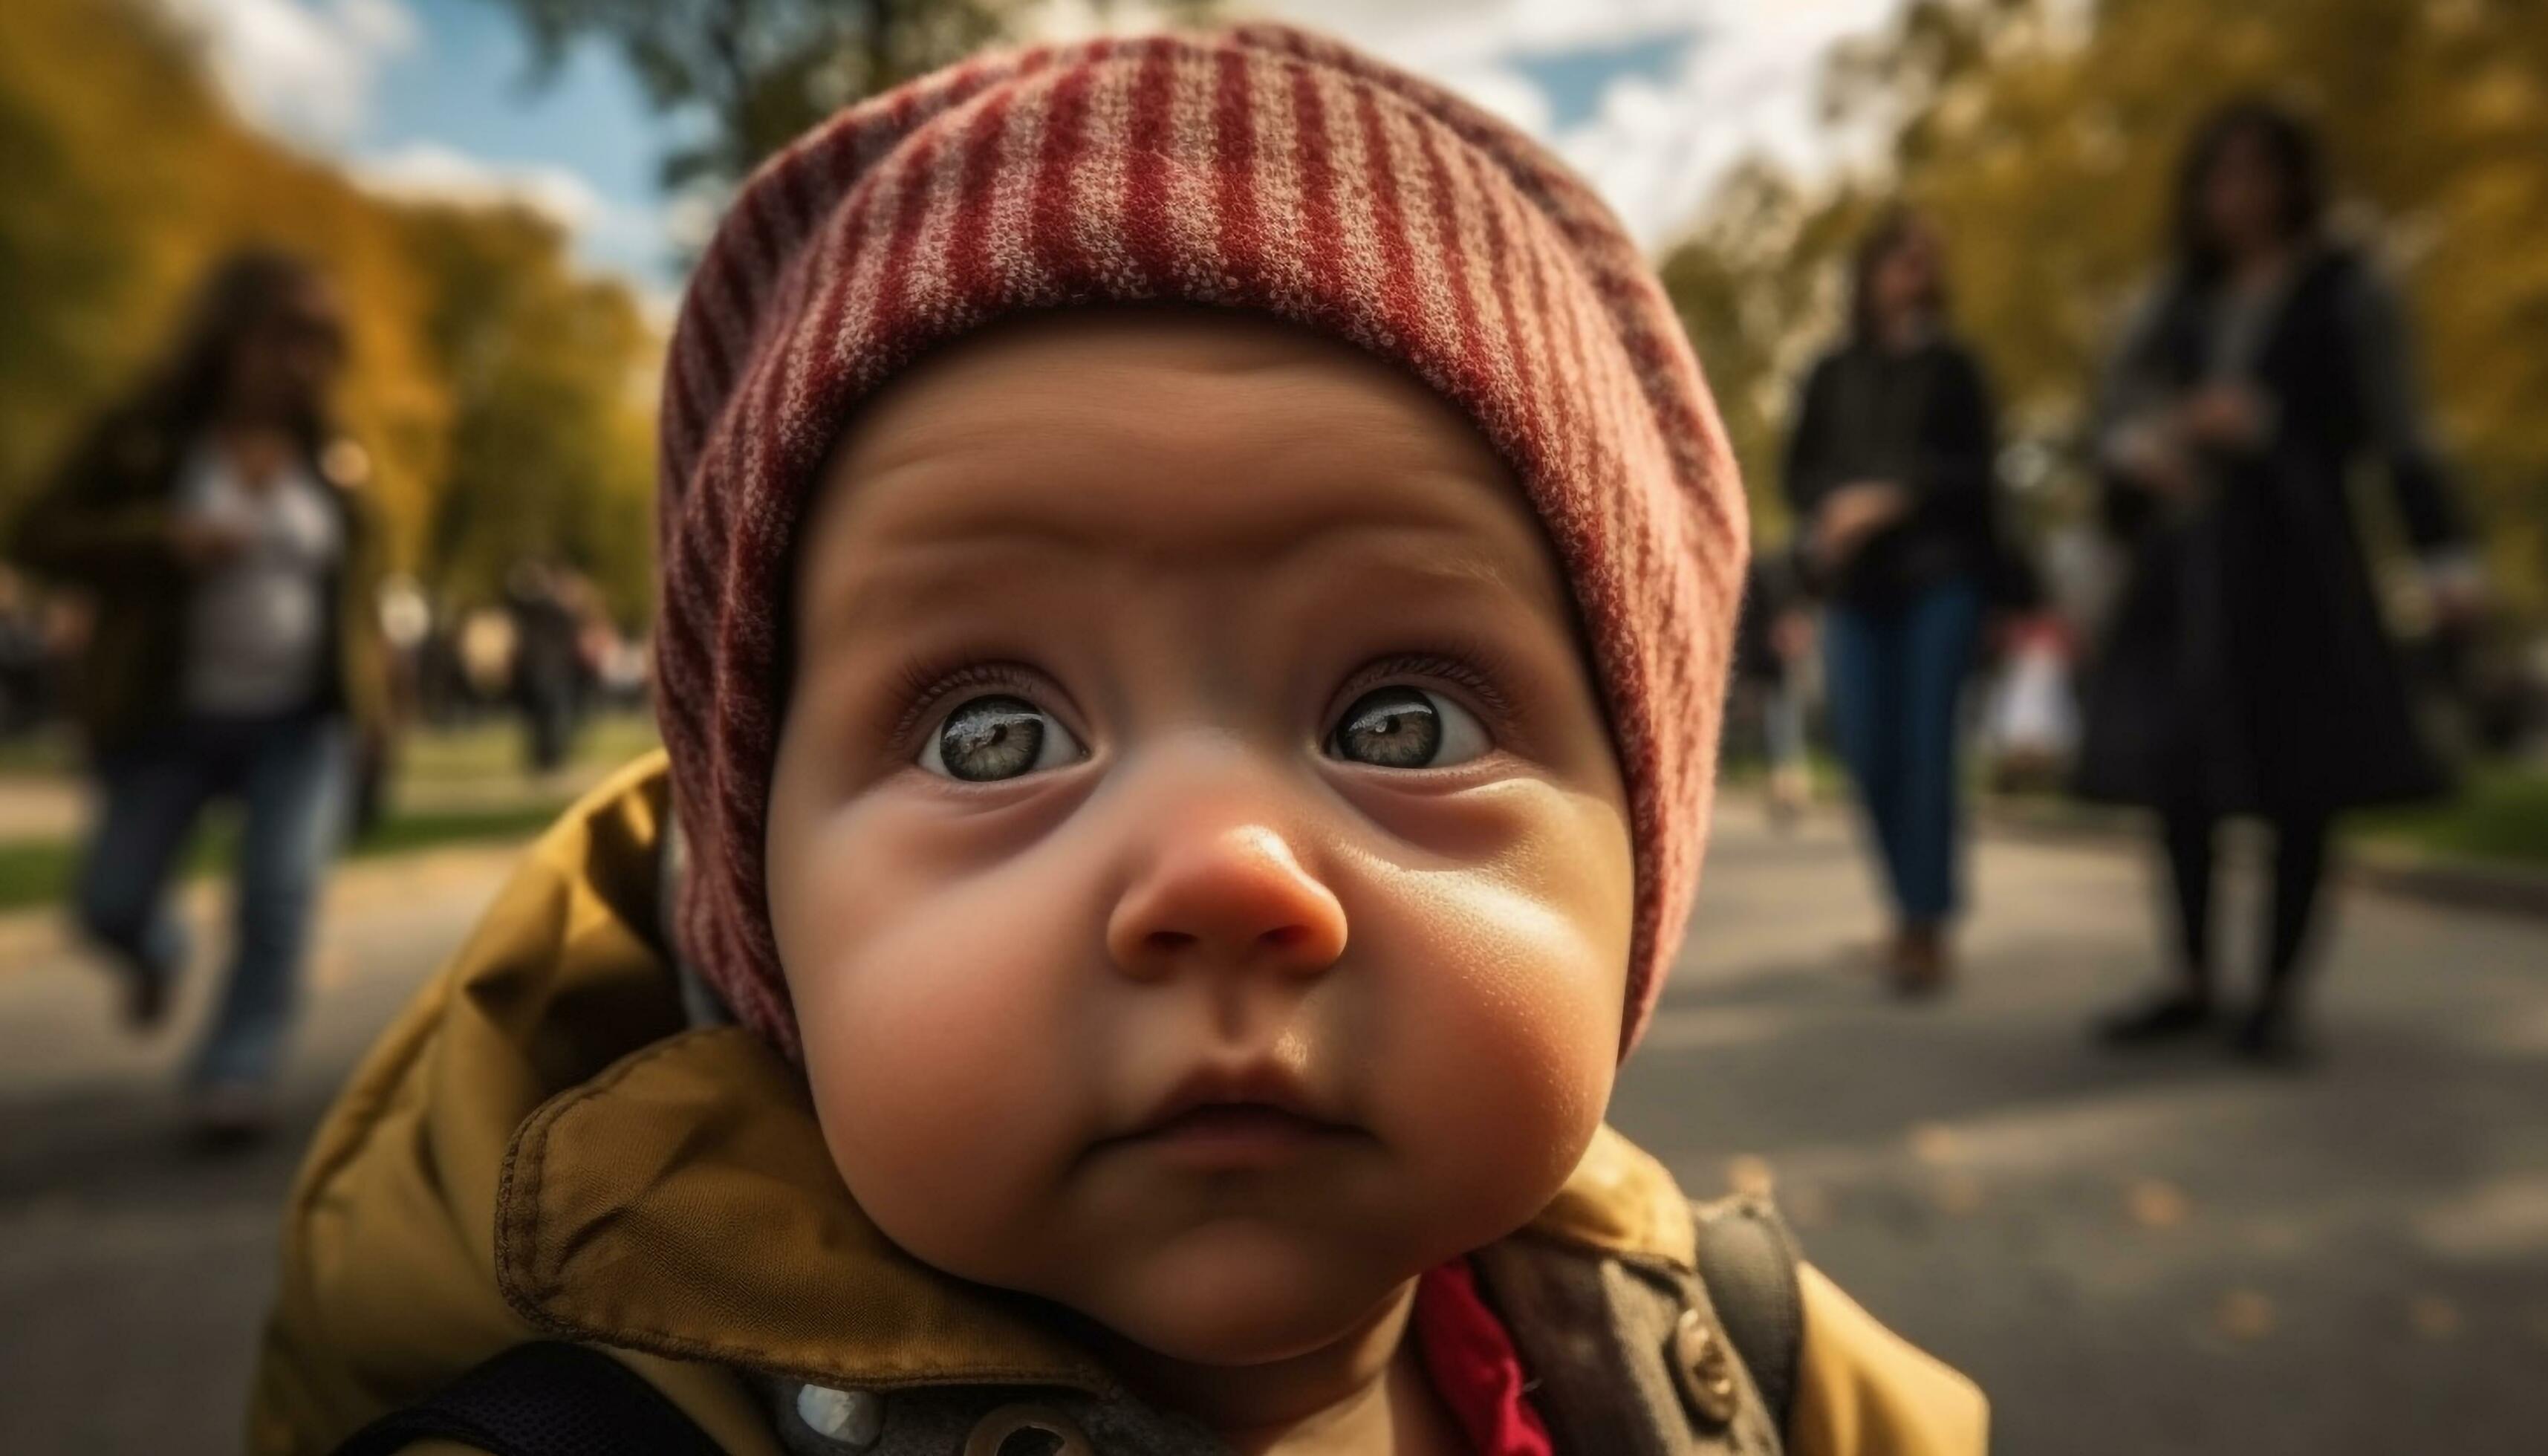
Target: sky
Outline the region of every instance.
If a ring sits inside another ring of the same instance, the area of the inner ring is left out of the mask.
[[[198,36],[222,85],[250,119],[301,147],[338,160],[369,185],[393,193],[526,200],[568,226],[586,262],[622,274],[659,302],[678,292],[675,239],[686,224],[658,188],[658,162],[682,124],[655,114],[627,66],[598,45],[572,52],[554,76],[538,82],[519,23],[496,0],[157,0]],[[1833,41],[1882,25],[1901,0],[1247,0],[1246,11],[1322,29],[1469,95],[1551,144],[1594,183],[1641,240],[1659,248],[1693,216],[1728,164],[1759,150],[1810,169],[1829,161],[1834,145],[1813,123],[1819,59]],[[1048,0],[1045,24],[1059,34],[1087,26],[1086,0]]]

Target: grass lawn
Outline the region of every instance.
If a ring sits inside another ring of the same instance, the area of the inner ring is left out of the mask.
[[[67,729],[43,729],[0,740],[0,776],[35,776],[68,772],[75,768],[78,760]]]
[[[464,785],[476,790],[512,783],[532,788],[537,782],[525,775],[523,736],[518,720],[507,716],[458,729],[415,734],[404,743],[400,767],[401,788],[409,802],[430,799],[438,787]],[[589,770],[616,768],[658,745],[653,718],[641,712],[596,717],[588,723],[578,738],[571,768]]]
[[[520,726],[509,718],[452,731],[416,735],[407,743],[390,812],[347,852],[350,859],[385,857],[458,843],[527,839],[556,818],[593,778],[649,750],[656,742],[651,718],[630,715],[595,719],[580,737],[570,771],[549,781],[525,773]],[[70,839],[48,837],[0,841],[0,913],[63,901],[75,872],[81,846]],[[39,741],[11,745],[0,761],[0,773],[67,773],[68,753],[58,745]],[[204,874],[226,864],[235,829],[226,817],[216,817],[189,848],[187,874]]]
[[[2353,834],[2363,841],[2438,857],[2548,867],[2548,767],[2489,766],[2470,774],[2458,798],[2433,806],[2365,814],[2353,827]]]
[[[2353,843],[2420,858],[2478,862],[2509,867],[2548,870],[2548,765],[2496,763],[2468,771],[2455,797],[2429,805],[2360,813],[2344,821],[2344,837]],[[1989,794],[1976,772],[1973,792],[1992,797],[2033,820],[2088,828],[2132,824],[2132,812],[2083,804],[2050,791]],[[1845,800],[1849,790],[1846,775],[1830,758],[1818,752],[1810,760],[1816,798],[1829,802]],[[1725,768],[1724,783],[1737,793],[1756,791],[1764,776],[1758,761],[1736,761]]]

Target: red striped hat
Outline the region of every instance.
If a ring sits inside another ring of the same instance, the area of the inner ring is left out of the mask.
[[[1572,586],[1603,691],[1631,807],[1637,898],[1622,1049],[1634,1043],[1681,938],[1704,843],[1723,678],[1748,542],[1743,497],[1714,408],[1672,310],[1637,248],[1591,190],[1533,141],[1448,93],[1323,39],[1277,27],[1096,42],[979,57],[846,110],[763,166],[742,190],[691,279],[668,361],[663,410],[658,703],[689,864],[674,914],[680,948],[745,1022],[793,1055],[799,1050],[766,907],[765,823],[786,666],[778,657],[791,538],[828,451],[858,403],[925,350],[1008,313],[1164,299],[1260,311],[1328,333],[1403,365],[1467,413],[1515,470]]]

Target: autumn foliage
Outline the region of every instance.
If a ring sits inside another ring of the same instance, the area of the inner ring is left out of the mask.
[[[2234,93],[2265,93],[2296,107],[2323,131],[2338,187],[2340,228],[2400,277],[2413,309],[2421,379],[2483,530],[2502,596],[2533,621],[2548,613],[2548,7],[2533,0],[1914,0],[1885,32],[1841,50],[1827,70],[1831,123],[1857,141],[1858,163],[1834,179],[1805,179],[1762,163],[1731,176],[1664,273],[1715,381],[1764,515],[1775,522],[1775,457],[1789,384],[1835,325],[1839,263],[1874,207],[1903,196],[1936,217],[1947,234],[1958,322],[1992,367],[2017,433],[2048,467],[2032,507],[2060,512],[2083,403],[2118,316],[2160,266],[2176,150],[2199,117]]]
[[[92,412],[130,388],[164,345],[184,298],[210,262],[244,242],[279,244],[320,259],[340,282],[351,309],[352,353],[339,413],[376,458],[375,485],[399,565],[456,603],[489,598],[518,554],[560,555],[592,571],[624,620],[644,612],[652,479],[651,395],[661,342],[626,286],[578,273],[559,228],[527,210],[391,200],[256,130],[230,111],[188,46],[137,0],[9,0],[0,6],[0,511],[24,500]]]

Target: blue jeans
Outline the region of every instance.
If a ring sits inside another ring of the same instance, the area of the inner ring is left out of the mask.
[[[351,771],[350,732],[339,717],[296,714],[276,717],[193,716],[99,757],[104,810],[77,887],[77,913],[85,931],[119,955],[134,975],[174,976],[187,956],[185,926],[170,904],[171,880],[203,811],[219,798],[236,798],[243,812],[235,872],[235,948],[224,993],[188,1076],[193,1085],[266,1084],[275,1072],[294,1016],[314,900],[345,823]]]
[[[1933,586],[1891,610],[1873,611],[1835,606],[1827,614],[1824,631],[1831,713],[1836,745],[1858,786],[1901,920],[1911,924],[1946,920],[1957,907],[1959,696],[1978,643],[1983,604],[1979,584],[1959,579]]]

